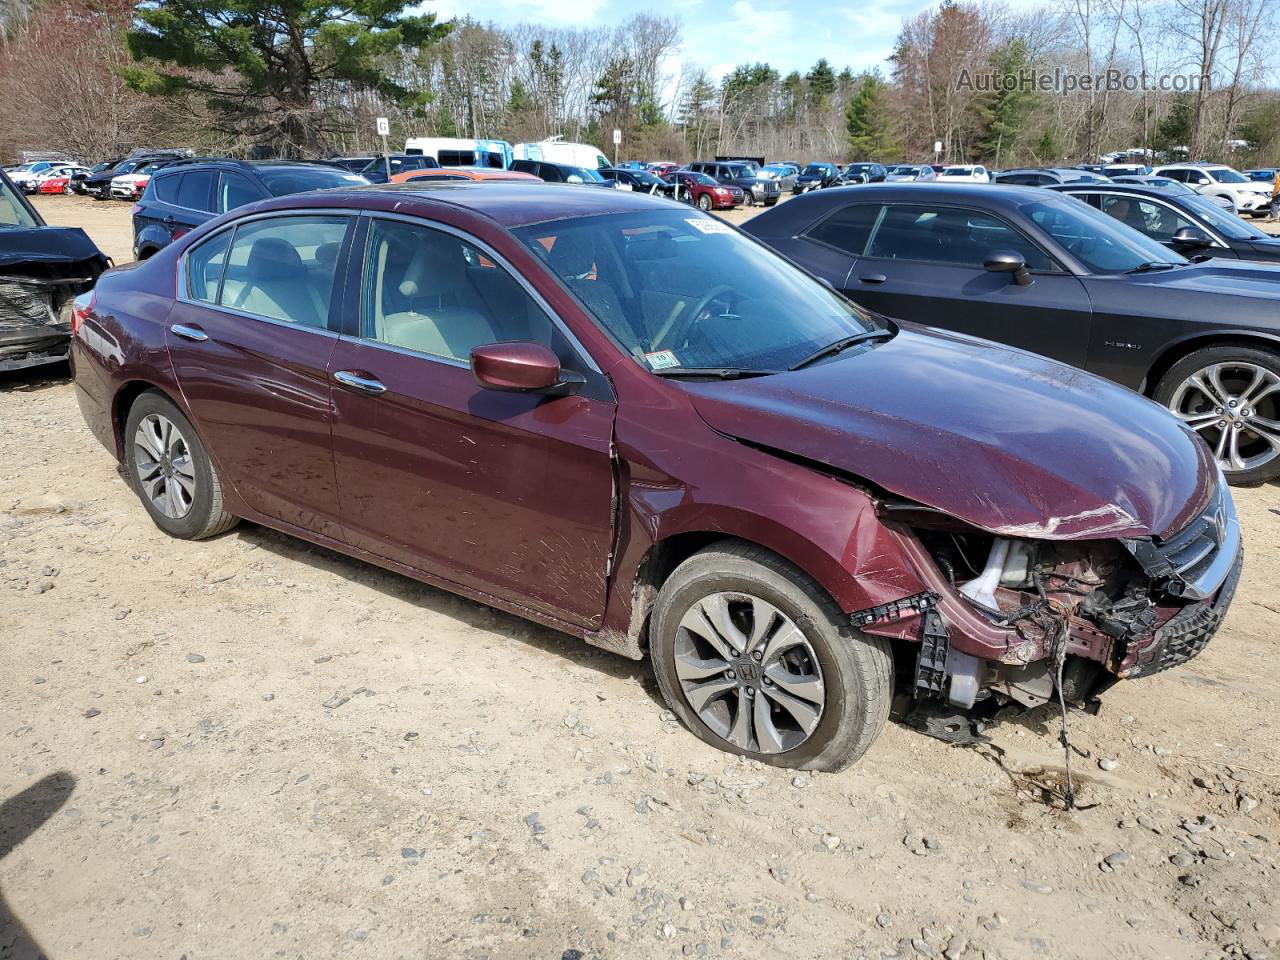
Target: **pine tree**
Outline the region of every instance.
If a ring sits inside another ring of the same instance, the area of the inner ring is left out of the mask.
[[[405,108],[421,110],[427,97],[397,84],[383,67],[405,48],[421,48],[444,38],[451,26],[437,23],[433,15],[404,15],[412,0],[293,0],[278,6],[243,0],[155,0],[137,7],[137,27],[128,34],[128,49],[137,63],[121,71],[132,89],[163,97],[191,93],[202,94],[227,131],[239,133],[284,155],[317,154],[323,147],[324,117],[315,102],[316,89],[328,82],[375,90],[381,97]]]

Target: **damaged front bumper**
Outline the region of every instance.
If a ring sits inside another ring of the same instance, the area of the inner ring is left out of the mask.
[[[1053,697],[1060,681],[1067,700],[1081,700],[1116,680],[1147,676],[1184,663],[1201,653],[1220,625],[1233,598],[1243,564],[1240,528],[1227,486],[1221,479],[1208,505],[1187,525],[1167,538],[1081,542],[1015,541],[941,523],[934,531],[901,526],[903,545],[924,589],[899,600],[849,615],[852,624],[865,632],[919,643],[914,682],[916,698],[940,697],[963,709],[991,696],[1035,707]],[[972,573],[971,580],[956,575],[958,557]]]
[[[64,361],[68,354],[71,329],[66,309],[74,297],[92,288],[109,261],[79,228],[40,227],[3,231],[0,235],[0,371],[9,371]]]

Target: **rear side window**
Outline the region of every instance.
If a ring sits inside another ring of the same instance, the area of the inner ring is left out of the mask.
[[[855,256],[862,256],[882,207],[877,204],[855,204],[838,211],[812,228],[807,234],[810,238],[827,244]]]
[[[181,182],[184,178],[183,175],[172,175],[155,178],[154,189],[155,198],[160,202],[171,204],[176,204]]]
[[[867,250],[867,256],[889,259],[931,262],[980,269],[991,252],[998,250],[1016,251],[1023,256],[1028,269],[1034,271],[1052,271],[1054,267],[1047,255],[1020,233],[1001,221],[985,214],[960,208],[912,206],[887,206]]]
[[[210,211],[210,198],[215,174],[211,171],[193,171],[183,174],[177,192],[176,205],[197,210]],[[174,181],[179,178],[166,178]]]
[[[475,151],[441,150],[438,155],[439,166],[469,166],[477,164]]]
[[[348,222],[346,217],[307,216],[266,219],[243,224],[237,228],[227,259],[218,302],[222,306],[269,318],[314,328],[327,328],[337,263]]]
[[[187,259],[187,285],[189,297],[194,300],[211,304],[216,303],[228,246],[233,231],[227,230],[200,244],[191,251]]]

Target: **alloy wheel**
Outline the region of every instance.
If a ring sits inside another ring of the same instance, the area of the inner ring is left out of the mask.
[[[742,750],[771,754],[786,752],[803,744],[817,728],[827,699],[818,659],[808,640],[792,620],[771,603],[751,595],[739,593],[713,593],[699,600],[685,613],[679,625],[675,645],[675,670],[683,695],[703,723],[720,738]]]
[[[1251,471],[1271,462],[1280,456],[1280,376],[1263,366],[1247,361],[1227,361],[1208,365],[1184,380],[1169,399],[1169,409],[1203,438],[1213,450],[1215,458],[1226,474]]]
[[[173,422],[163,415],[154,413],[146,416],[139,422],[133,444],[133,459],[138,480],[144,494],[156,510],[170,519],[180,519],[188,514],[192,507],[197,487],[195,468],[188,442]]]

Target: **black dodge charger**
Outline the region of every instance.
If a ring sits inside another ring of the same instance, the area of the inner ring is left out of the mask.
[[[1050,356],[1144,392],[1172,411],[1207,442],[1231,483],[1258,483],[1280,475],[1280,266],[1220,259],[1193,262],[1112,217],[1072,197],[1032,187],[947,185],[912,183],[838,188],[805,194],[749,220],[742,228],[866,307],[891,317],[968,333]]]

